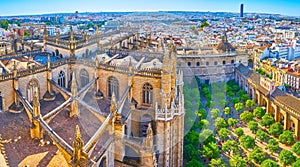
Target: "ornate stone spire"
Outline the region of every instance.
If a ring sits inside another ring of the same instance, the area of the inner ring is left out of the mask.
[[[80,114],[78,102],[75,98],[71,103],[70,110],[70,117],[76,116],[74,117],[79,117]],[[74,71],[72,75],[73,76],[71,86],[71,93],[73,98],[77,95],[77,91],[78,89],[76,79],[76,75]]]
[[[115,93],[113,91],[112,95],[111,100],[110,112],[114,114],[114,116],[117,112],[117,105]]]
[[[129,61],[129,71],[131,75],[133,72],[133,68],[131,58],[130,56]]]
[[[48,54],[47,59],[47,67],[49,71],[51,67],[50,54]]]
[[[146,134],[146,138],[144,139],[143,144],[144,148],[149,150],[150,148],[150,151],[153,147],[153,131],[151,126],[151,122],[150,124],[149,122]]]
[[[39,98],[38,93],[38,88],[36,87],[34,91],[33,104],[34,112],[35,110],[35,108],[39,108],[40,106]],[[34,113],[35,116],[41,115],[38,113]]]
[[[40,24],[38,27],[37,34],[37,36],[40,36],[41,28]]]
[[[87,165],[88,155],[84,152],[83,147],[84,147],[84,143],[81,136],[79,127],[80,126],[76,125],[76,130],[75,139],[73,143],[73,156],[72,156],[70,164],[74,167],[88,166]]]
[[[70,41],[74,41],[74,34],[73,29],[71,24],[70,26]]]
[[[99,35],[99,28],[97,24],[96,25],[96,35]]]
[[[44,37],[48,37],[48,34],[46,24],[44,26]]]
[[[33,122],[31,122],[30,133],[32,138],[37,138],[39,139],[43,137],[43,134],[41,129],[40,126],[39,122],[35,119],[39,117],[40,117],[40,105],[38,92],[38,88],[36,87],[35,87],[33,99],[33,118],[36,118],[34,119],[30,120]]]
[[[17,65],[16,60],[13,60],[13,65],[14,63],[13,68],[13,75],[15,79],[17,76]]]
[[[73,97],[76,96],[78,88],[76,80],[76,75],[74,71],[72,74],[71,92]]]

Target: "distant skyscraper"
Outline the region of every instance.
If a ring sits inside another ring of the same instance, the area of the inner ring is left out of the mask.
[[[244,9],[244,4],[241,4],[240,9],[240,16],[242,19],[243,15]]]

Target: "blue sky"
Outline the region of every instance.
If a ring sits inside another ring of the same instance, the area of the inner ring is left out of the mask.
[[[73,12],[77,11],[81,12],[120,11],[153,11],[164,10],[199,11],[210,11],[239,12],[239,7],[241,3],[244,3],[244,11],[247,12],[270,13],[276,13],[293,16],[300,16],[300,0],[5,0],[1,0],[0,7],[0,16],[11,15],[23,15],[65,12]]]

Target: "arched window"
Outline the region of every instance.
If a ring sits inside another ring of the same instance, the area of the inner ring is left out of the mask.
[[[0,113],[3,109],[3,105],[2,92],[0,92]]]
[[[55,55],[58,56],[59,56],[59,52],[57,48],[55,51]]]
[[[187,65],[190,66],[191,66],[191,62],[188,62]]]
[[[103,157],[101,161],[100,162],[99,167],[106,167],[107,160],[106,157]]]
[[[108,78],[108,97],[111,97],[113,93],[114,92],[117,99],[119,98],[119,83],[117,79],[114,77],[112,76]]]
[[[38,91],[40,90],[39,89],[38,81],[34,79],[32,79],[27,85],[27,99],[30,103],[31,102],[33,101],[34,93],[37,87],[38,89]],[[39,94],[40,93],[38,92],[38,96]]]
[[[225,59],[223,62],[223,65],[227,64],[226,63]]]
[[[197,62],[196,65],[199,66],[200,66],[200,62]]]
[[[231,64],[234,64],[234,60],[231,60]]]
[[[218,65],[218,62],[216,61],[215,60],[214,65]]]
[[[153,89],[152,85],[151,85],[148,83],[146,83],[143,87],[143,94],[142,92],[143,96],[142,98],[143,100],[143,104],[152,104],[153,100]]]
[[[65,87],[65,81],[66,83],[65,74],[63,71],[60,71],[58,78],[58,82],[57,82],[59,86],[64,87]]]
[[[83,87],[89,83],[89,76],[88,72],[84,69],[83,68],[80,72],[80,75],[81,87]]]
[[[209,62],[206,62],[206,66],[209,66]]]

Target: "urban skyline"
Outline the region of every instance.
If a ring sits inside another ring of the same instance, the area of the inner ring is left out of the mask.
[[[171,2],[167,1],[161,1],[151,0],[140,1],[136,0],[124,1],[119,0],[111,1],[101,1],[103,0],[95,1],[90,1],[89,3],[79,0],[78,3],[73,3],[69,0],[61,1],[56,0],[43,2],[39,1],[29,0],[27,1],[16,0],[12,1],[8,1],[2,2],[0,9],[0,16],[6,16],[29,15],[55,13],[72,13],[76,11],[83,12],[115,12],[120,11],[124,12],[145,11],[195,11],[208,12],[206,11],[215,12],[230,12],[239,13],[239,5],[243,3],[245,7],[244,8],[244,13],[260,13],[281,14],[289,16],[300,16],[300,12],[298,9],[300,5],[296,0],[286,0],[288,1],[281,0],[277,0],[275,4],[273,1],[271,5],[269,0],[255,0],[251,1],[247,0],[242,1],[238,0],[228,0],[219,2],[216,0],[209,1],[199,0],[189,0],[188,2],[180,0],[175,0]]]

